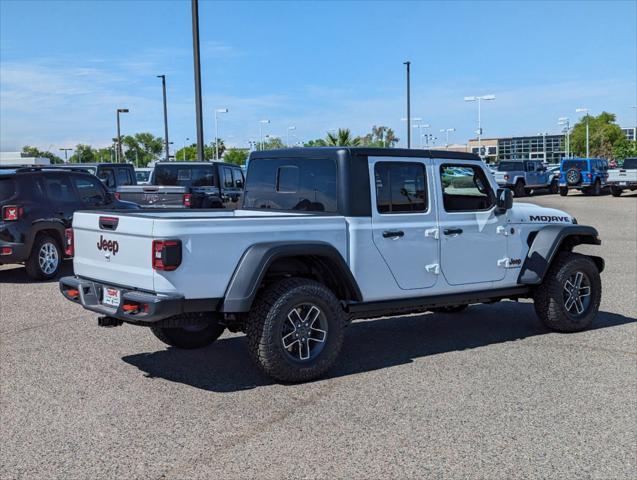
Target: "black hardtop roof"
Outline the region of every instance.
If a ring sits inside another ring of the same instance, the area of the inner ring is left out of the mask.
[[[250,155],[250,160],[261,158],[275,158],[288,157],[292,156],[305,158],[336,157],[349,156],[352,158],[360,157],[377,156],[392,157],[443,158],[463,160],[481,161],[479,156],[471,153],[442,150],[418,149],[390,148],[350,147],[298,147],[296,148],[290,148],[254,151]]]
[[[187,165],[185,166],[192,165],[215,165],[213,164],[229,166],[240,167],[239,165],[229,163],[220,161],[159,161],[155,163],[155,166],[162,165]]]
[[[59,175],[61,169],[53,166],[0,166],[0,176],[8,176],[17,174],[40,173],[58,173]],[[79,169],[66,169],[65,173],[73,175],[92,175],[85,170]]]

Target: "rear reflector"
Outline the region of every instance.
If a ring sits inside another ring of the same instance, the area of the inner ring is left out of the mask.
[[[154,240],[152,244],[152,268],[156,270],[169,271],[175,270],[181,264],[182,256],[181,240]]]
[[[183,205],[186,207],[191,207],[191,194],[184,194],[183,197]]]
[[[14,205],[7,205],[2,208],[2,219],[5,221],[15,221],[19,219],[23,214],[23,207]]]
[[[11,255],[12,253],[12,248],[10,247],[2,247],[0,250],[0,255]]]
[[[119,192],[115,192],[114,194],[114,198],[117,200],[120,200],[121,198],[121,194]]]
[[[71,257],[74,255],[74,235],[73,230],[72,228],[69,228],[65,229],[65,247],[64,252],[66,256]]]
[[[67,295],[74,298],[79,296],[79,291],[76,289],[69,289],[67,290],[66,291]]]

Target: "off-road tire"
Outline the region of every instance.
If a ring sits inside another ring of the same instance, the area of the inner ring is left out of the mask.
[[[578,185],[582,182],[583,176],[582,178],[582,173],[578,170],[574,168],[568,170],[565,174],[565,178],[568,184],[572,186],[574,186]]]
[[[602,189],[601,184],[599,180],[595,180],[594,184],[590,189],[590,195],[594,196],[598,196],[602,194]]]
[[[549,190],[550,194],[557,194],[559,190],[559,183],[557,180],[553,180],[550,184],[549,186]]]
[[[30,254],[25,263],[26,272],[29,277],[35,280],[49,280],[57,276],[61,267],[63,259],[63,253],[57,241],[49,235],[45,234],[38,234],[35,240]],[[57,252],[57,266],[54,271],[48,273],[42,270],[39,260],[39,255],[42,248],[45,244],[50,244],[54,246]]]
[[[620,197],[622,193],[622,189],[614,186],[611,186],[610,189],[612,196],[616,197]]]
[[[182,349],[195,349],[202,348],[209,345],[219,338],[224,331],[224,327],[215,321],[212,321],[201,330],[190,330],[186,327],[160,327],[154,326],[150,328],[153,334],[162,342],[170,346]]]
[[[461,305],[456,305],[441,307],[431,308],[433,309],[429,310],[435,313],[444,313],[448,314],[457,313],[461,312],[467,309],[469,305],[467,304],[459,304]]]
[[[324,285],[313,280],[301,278],[287,278],[269,286],[258,295],[249,313],[246,328],[248,347],[251,358],[264,373],[278,381],[285,382],[302,382],[311,380],[321,376],[334,365],[342,347],[347,319],[335,295]],[[309,303],[315,305],[323,312],[327,323],[327,333],[324,345],[316,357],[302,361],[293,359],[283,346],[281,338],[284,325],[288,320],[288,315],[296,306]]]
[[[567,187],[560,187],[559,192],[560,196],[567,196],[569,191]]]
[[[521,198],[525,196],[527,192],[526,191],[525,185],[523,181],[519,180],[515,183],[513,191],[516,198]]]
[[[601,280],[597,267],[591,259],[584,255],[561,251],[555,259],[546,274],[542,283],[534,292],[534,306],[537,315],[549,329],[560,332],[576,332],[588,328],[596,316],[600,305],[602,289]],[[590,281],[591,296],[589,305],[579,317],[573,315],[565,308],[564,295],[565,283],[577,271],[585,273]]]

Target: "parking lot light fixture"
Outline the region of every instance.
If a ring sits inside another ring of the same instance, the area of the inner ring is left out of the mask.
[[[228,113],[228,108],[217,108],[219,109],[215,109],[214,113],[215,127],[215,160],[219,160],[218,149],[218,143],[219,139],[218,132],[218,114],[221,113]]]
[[[445,133],[446,137],[445,149],[448,149],[449,141],[449,133],[453,132],[457,129],[453,128],[447,128],[445,129],[441,129],[440,131],[441,133]]]
[[[265,119],[259,121],[259,126],[261,149],[262,151],[264,148],[263,127],[263,125],[272,123],[270,121],[270,120]]]
[[[161,78],[162,82],[163,102],[164,131],[165,156],[165,160],[169,162],[169,149],[168,130],[167,107],[166,84],[166,75],[157,75],[157,78]]]
[[[495,95],[489,94],[490,95],[476,96],[465,96],[463,101],[470,102],[478,101],[478,128],[476,132],[478,141],[478,151],[481,158],[482,158],[481,137],[482,137],[481,116],[481,104],[482,100],[487,101],[495,100]]]
[[[120,113],[128,113],[130,109],[124,108],[118,108],[116,112],[117,122],[117,162],[120,163],[123,156],[122,151],[121,141],[120,122]]]
[[[564,126],[565,138],[565,154],[566,158],[570,158],[570,121],[568,117],[560,117],[558,120],[558,125]]]
[[[73,149],[71,148],[61,148],[58,150],[63,151],[64,151],[65,159],[65,163],[68,163],[68,151],[70,151]]]
[[[586,125],[586,158],[590,158],[589,156],[590,152],[589,147],[589,112],[588,108],[576,108],[575,112],[578,113],[585,113]]]

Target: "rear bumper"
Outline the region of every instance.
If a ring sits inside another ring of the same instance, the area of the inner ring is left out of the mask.
[[[29,258],[30,250],[26,244],[20,243],[16,243],[0,241],[0,264],[11,264],[24,262]],[[6,255],[2,255],[3,248],[11,248],[11,253]]]
[[[174,294],[160,294],[141,291],[119,286],[106,284],[74,276],[60,278],[59,285],[62,295],[70,301],[81,304],[84,308],[108,317],[115,318],[128,323],[139,324],[153,324],[166,319],[187,313],[216,311],[221,299],[197,299],[189,300],[180,295]],[[104,287],[120,289],[120,304],[116,307],[108,306],[101,303]],[[124,305],[140,305],[138,312],[124,310]],[[70,290],[77,290],[77,296],[70,295]]]

